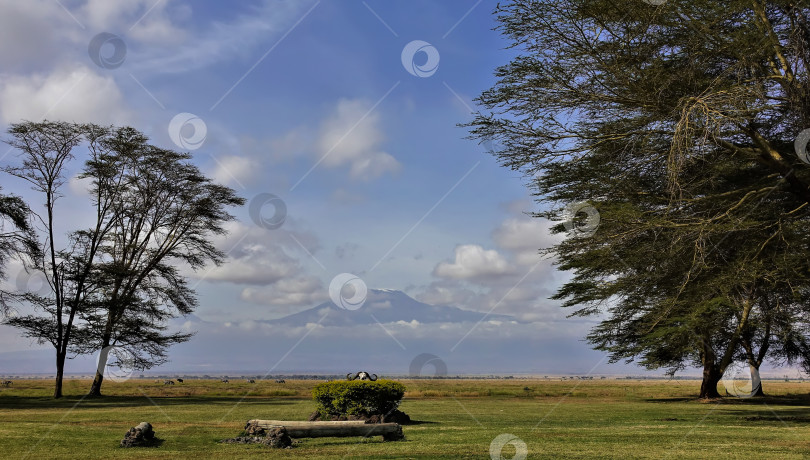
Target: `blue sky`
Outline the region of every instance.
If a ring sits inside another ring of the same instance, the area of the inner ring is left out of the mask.
[[[251,201],[272,194],[284,201],[287,213],[280,228],[270,229],[255,224],[246,207],[235,211],[238,221],[229,226],[231,233],[216,243],[231,256],[226,266],[189,274],[197,288],[201,305],[189,326],[204,329],[190,342],[173,351],[171,369],[200,370],[183,361],[191,359],[207,369],[226,368],[239,340],[279,340],[278,349],[291,349],[284,363],[269,359],[279,370],[317,369],[316,360],[333,361],[323,347],[294,349],[308,330],[280,334],[259,329],[257,323],[306,309],[329,300],[329,282],[340,273],[354,273],[370,288],[398,289],[426,303],[515,316],[517,324],[490,324],[467,334],[473,325],[383,325],[373,333],[381,348],[396,347],[390,336],[411,344],[391,370],[407,370],[407,357],[425,351],[456,358],[456,372],[482,372],[476,357],[489,352],[492,361],[504,357],[500,372],[584,372],[641,371],[635,368],[610,367],[581,340],[590,323],[572,320],[548,297],[565,277],[536,253],[553,242],[548,223],[524,215],[535,209],[521,176],[498,165],[458,124],[470,121],[474,97],[494,84],[493,70],[514,56],[494,27],[494,1],[309,0],[224,2],[169,0],[81,0],[0,2],[0,125],[43,118],[131,125],[147,133],[155,144],[174,149],[191,146],[195,162],[207,173]],[[39,361],[11,358],[42,351],[7,328],[1,328],[5,367],[48,372],[48,355]],[[73,180],[59,212],[66,231],[90,218],[80,181]],[[403,63],[403,50],[418,39],[423,51],[404,61],[423,69],[414,76]],[[25,187],[6,177],[2,182],[5,191],[29,196]],[[330,344],[328,331],[312,333],[314,343]],[[368,362],[357,349],[347,364]],[[262,216],[271,218],[277,208],[264,206]],[[5,152],[2,163],[14,162],[14,153]],[[443,334],[446,344],[425,340]],[[450,351],[449,346],[463,338],[467,342]],[[335,331],[338,336],[357,332]]]

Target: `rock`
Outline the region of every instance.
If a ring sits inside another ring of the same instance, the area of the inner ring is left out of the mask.
[[[120,443],[120,447],[141,447],[154,445],[157,441],[151,424],[146,422],[142,422],[135,427],[130,428],[125,435],[123,440]]]
[[[383,422],[386,423],[397,423],[401,425],[411,424],[411,418],[405,413],[399,410],[395,410],[385,416]]]
[[[285,428],[281,427],[275,427],[267,430],[265,438],[263,442],[265,445],[276,448],[286,448],[292,446],[292,440],[288,434]]]

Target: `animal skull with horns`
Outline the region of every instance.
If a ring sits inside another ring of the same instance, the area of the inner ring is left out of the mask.
[[[376,381],[378,377],[376,374],[370,374],[366,372],[362,371],[354,374],[351,373],[347,374],[347,379],[350,381],[357,380],[361,380]]]

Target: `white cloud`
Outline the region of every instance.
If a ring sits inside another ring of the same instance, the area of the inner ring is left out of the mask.
[[[76,17],[92,30],[126,31],[125,41],[130,39],[149,44],[163,44],[182,41],[186,33],[174,25],[169,13],[171,2],[166,1],[142,0],[120,0],[113,2],[106,0],[89,0],[74,13]],[[188,13],[188,7],[178,7],[173,10],[182,16]]]
[[[295,276],[300,269],[297,260],[290,257],[279,247],[271,244],[249,243],[241,245],[231,253],[230,257],[224,265],[212,269],[203,278],[209,281],[221,281],[241,284],[264,285],[273,284],[291,276]]]
[[[337,104],[335,112],[322,123],[316,148],[319,158],[323,158],[322,165],[329,168],[349,166],[351,178],[373,179],[387,172],[396,173],[402,166],[393,156],[381,150],[380,144],[384,141],[384,135],[380,126],[380,112],[371,111],[371,105],[368,101],[360,100],[341,99]]]
[[[298,258],[303,251],[295,240],[299,241],[311,254],[318,250],[317,238],[310,233],[283,229],[268,230],[240,222],[231,222],[226,227],[229,231],[228,235],[215,238],[215,243],[218,248],[227,252],[228,257],[223,265],[198,272],[193,275],[208,281],[261,286],[268,286],[287,280],[301,277],[304,269]]]
[[[70,41],[77,39],[79,28],[59,6],[57,2],[45,0],[29,0],[22,2],[14,0],[0,0],[0,60],[3,64],[3,71],[10,71],[34,67],[40,69],[43,63],[50,63],[59,56],[62,45],[66,38]]]
[[[246,184],[256,176],[261,169],[261,165],[253,159],[244,156],[228,155],[227,156],[215,157],[216,166],[211,176],[214,181],[221,184],[233,186]]]
[[[291,307],[312,306],[328,299],[328,293],[319,279],[311,276],[301,276],[294,278],[285,278],[267,287],[249,287],[244,289],[241,294],[242,299],[253,303],[267,305],[285,307]]]
[[[73,176],[68,180],[67,186],[71,193],[77,196],[80,196],[84,198],[90,198],[91,196],[89,189],[92,185],[92,178],[79,178],[79,176]]]
[[[241,330],[255,331],[263,336],[294,339],[308,333],[311,339],[324,338],[335,340],[341,338],[351,342],[353,337],[362,337],[368,341],[382,341],[387,347],[391,339],[389,333],[399,340],[415,340],[422,344],[426,341],[445,340],[451,345],[464,336],[475,326],[475,336],[468,339],[476,340],[528,339],[537,338],[540,332],[546,338],[581,336],[584,327],[581,322],[565,322],[527,323],[494,321],[449,323],[422,323],[416,320],[406,321],[401,320],[381,323],[383,327],[370,327],[366,324],[361,325],[325,327],[315,323],[294,327],[260,321],[247,320],[238,322],[227,322],[222,324],[208,323],[200,326],[200,330],[206,330],[237,327]],[[435,348],[447,348],[445,346]]]
[[[245,71],[284,33],[311,8],[314,1],[286,0],[265,0],[257,5],[251,5],[248,11],[237,16],[232,20],[213,23],[194,33],[177,29],[170,20],[182,19],[190,14],[190,7],[161,8],[157,15],[153,10],[127,35],[139,40],[150,41],[152,37],[164,37],[151,41],[162,46],[152,47],[145,54],[132,53],[132,65],[141,73],[177,73],[194,71],[219,62],[237,58],[251,61],[244,67]],[[264,49],[258,56],[256,51],[259,46]],[[97,3],[111,3],[104,0],[96,0]]]
[[[442,262],[437,265],[434,270],[434,275],[443,278],[460,280],[467,279],[476,279],[501,276],[505,275],[511,272],[510,263],[495,250],[486,250],[481,246],[474,244],[466,244],[455,247],[455,257],[453,262]]]
[[[559,321],[567,314],[557,303],[549,300],[559,282],[565,275],[557,276],[551,259],[538,254],[538,250],[550,247],[562,237],[549,233],[552,222],[530,217],[521,212],[526,207],[516,205],[508,207],[512,215],[497,226],[491,234],[495,247],[488,250],[477,244],[464,244],[456,247],[453,260],[438,263],[434,268],[433,273],[437,280],[422,288],[416,296],[420,301],[440,305],[450,305],[482,312],[513,315],[523,321],[536,322]]]
[[[39,121],[43,119],[54,119],[77,122],[94,122],[104,124],[129,124],[132,116],[124,107],[123,96],[111,76],[102,76],[86,66],[79,65],[60,68],[48,74],[37,74],[26,76],[13,76],[5,78],[0,83],[0,120],[7,124],[24,120]]]
[[[552,235],[550,230],[554,223],[544,219],[529,218],[525,216],[521,218],[510,218],[503,222],[493,233],[493,240],[498,247],[515,253],[515,262],[522,265],[532,265],[538,262],[541,258],[538,250],[549,248],[561,239],[562,235]]]

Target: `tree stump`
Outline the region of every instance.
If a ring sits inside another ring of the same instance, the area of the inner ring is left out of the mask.
[[[266,430],[264,441],[261,443],[274,448],[286,448],[292,446],[292,438],[288,435],[287,430],[283,427],[274,427]]]

